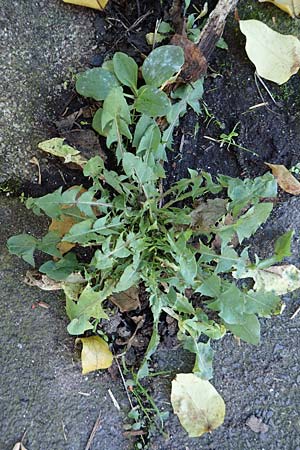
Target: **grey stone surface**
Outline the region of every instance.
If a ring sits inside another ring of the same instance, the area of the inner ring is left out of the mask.
[[[64,302],[61,295],[47,292],[25,285],[22,280],[28,266],[16,257],[9,255],[6,249],[6,240],[9,236],[27,231],[37,236],[45,229],[45,223],[33,216],[18,201],[1,196],[0,201],[0,290],[1,294],[0,309],[0,362],[1,372],[0,395],[0,421],[1,425],[0,442],[0,450],[11,450],[16,442],[20,440],[24,432],[27,431],[24,444],[28,450],[84,450],[97,417],[101,413],[101,423],[90,450],[112,450],[132,448],[131,442],[123,437],[123,422],[128,406],[128,401],[120,381],[113,381],[109,374],[101,372],[82,376],[80,362],[74,359],[74,338],[69,337],[66,329],[67,321],[64,309]],[[121,413],[114,407],[108,393],[110,388],[120,405]],[[37,301],[45,301],[49,306],[49,310],[35,305]]]
[[[64,89],[64,82],[71,79],[78,68],[86,66],[94,44],[94,19],[96,13],[90,9],[64,4],[62,0],[41,0],[37,1],[21,0],[1,0],[0,5],[0,120],[0,183],[18,177],[23,180],[35,181],[36,173],[29,161],[33,155],[41,156],[37,150],[37,143],[44,139],[49,139],[51,133],[50,126],[64,108],[64,103],[71,92]]]

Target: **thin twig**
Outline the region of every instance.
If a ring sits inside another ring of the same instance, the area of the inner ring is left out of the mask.
[[[259,75],[256,70],[255,74],[255,78],[256,76],[257,78],[261,83],[265,89],[266,91],[269,95],[273,102],[276,106],[279,106],[275,99],[274,98],[272,94],[264,81]]]
[[[231,11],[237,4],[239,0],[219,0],[214,10],[210,14],[206,23],[200,34],[198,46],[204,56],[208,60],[215,47],[216,44],[220,37],[222,36],[226,21],[228,15]]]
[[[300,305],[296,310],[291,317],[291,320],[295,318],[298,314],[300,311]]]
[[[114,405],[119,412],[121,409],[119,404],[112,392],[111,389],[108,389],[108,392],[111,399]]]
[[[185,136],[186,135],[182,134],[179,148],[179,153],[182,154],[183,147],[184,147],[185,140]]]
[[[121,34],[121,35],[116,41],[109,51],[112,51],[124,37],[127,33],[131,31],[136,27],[143,21],[144,21],[148,15],[152,14],[153,11],[149,11],[137,19],[131,26],[127,27],[121,22],[126,29],[126,31]],[[112,20],[112,18],[109,19]]]
[[[101,423],[101,411],[100,411],[94,425],[89,437],[88,441],[84,450],[88,450],[90,449],[95,436],[98,430]]]
[[[116,358],[115,360],[118,367],[119,372],[121,377],[124,388],[126,392],[131,409],[135,408],[132,402],[128,391],[128,387],[127,387],[125,379],[120,366],[118,359]]]
[[[63,435],[65,442],[67,442],[67,438],[65,430],[65,425],[63,421],[62,422],[62,427]]]

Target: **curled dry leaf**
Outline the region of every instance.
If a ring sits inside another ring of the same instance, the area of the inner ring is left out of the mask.
[[[273,30],[263,23],[257,20],[240,20],[239,24],[241,32],[246,36],[246,51],[249,58],[255,66],[257,72],[261,77],[274,82],[280,85],[288,81],[291,76],[298,72],[300,65],[300,41],[294,36],[281,34]]]
[[[197,437],[211,431],[219,426],[223,423],[225,415],[225,403],[220,395],[209,381],[200,379],[195,375],[191,373],[187,374],[177,374],[176,379],[172,381],[171,402],[175,413],[178,417],[182,425],[188,433],[190,437]]]
[[[226,214],[226,208],[227,200],[219,198],[209,199],[204,202],[200,202],[196,208],[190,213],[191,219],[191,223],[192,227],[196,227],[205,231],[210,229],[220,218]]]
[[[24,282],[28,285],[37,287],[42,290],[48,291],[61,290],[62,288],[62,283],[60,282],[56,282],[48,277],[47,275],[40,274],[39,272],[32,270],[28,270],[24,278]]]
[[[104,9],[108,2],[108,0],[62,0],[66,3],[70,3],[76,5],[83,6],[95,9],[100,10],[100,11]]]
[[[277,165],[268,163],[264,163],[269,167],[270,167],[275,178],[276,178],[279,185],[285,192],[295,195],[300,195],[300,183],[289,171],[284,165]]]
[[[197,80],[205,75],[207,70],[207,63],[206,59],[198,47],[186,37],[175,33],[171,40],[171,44],[178,46],[182,48],[184,52],[184,58],[185,62],[179,75],[187,82],[192,82]]]
[[[265,433],[267,432],[269,428],[266,424],[262,422],[262,418],[261,420],[253,415],[249,417],[246,422],[247,426],[253,431],[257,433]]]
[[[292,17],[294,18],[299,16],[300,14],[300,0],[258,0],[261,2],[269,2],[273,4],[282,10],[287,13]]]
[[[140,307],[139,294],[138,288],[134,286],[123,292],[113,294],[109,299],[109,300],[117,306],[120,310],[122,312],[135,310]]]
[[[100,369],[106,369],[112,365],[113,357],[108,345],[103,339],[98,336],[89,336],[91,337],[79,338],[76,339],[75,343],[82,343],[82,351],[81,355],[82,367],[82,374],[86,374],[93,371]]]

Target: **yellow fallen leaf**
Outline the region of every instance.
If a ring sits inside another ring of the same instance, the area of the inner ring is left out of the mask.
[[[273,4],[282,10],[287,13],[292,17],[294,18],[300,15],[300,0],[258,0],[261,2],[269,2]]]
[[[267,292],[272,292],[278,295],[283,295],[298,289],[300,288],[300,270],[293,265],[288,264],[286,265],[273,266],[266,269],[257,269],[249,270],[243,274],[242,278],[253,278],[255,282],[253,289],[256,291]]]
[[[38,143],[38,147],[39,149],[54,156],[56,156],[64,159],[64,163],[67,164],[71,163],[83,168],[87,161],[80,153],[78,150],[65,143],[65,138],[52,138],[52,139]]]
[[[185,374],[177,374],[176,379],[172,381],[171,402],[175,413],[178,417],[183,427],[188,433],[190,437],[198,437],[207,432],[211,431],[219,426],[223,423],[225,415],[225,403],[220,395],[209,381],[203,380],[191,373]]]
[[[83,6],[99,10],[103,10],[108,2],[108,0],[62,0],[66,3]]]
[[[82,364],[82,373],[83,375],[96,370],[101,369],[106,369],[112,365],[113,357],[108,345],[103,339],[98,336],[91,336],[84,338],[77,338],[75,342],[76,344],[81,342],[83,347],[82,348],[81,358]]]
[[[255,66],[258,75],[266,79],[274,82],[280,85],[288,81],[291,76],[298,72],[300,65],[300,41],[294,36],[281,34],[273,30],[263,23],[257,20],[241,20],[239,23],[241,32],[246,36],[246,51],[249,58]]]
[[[268,163],[264,163],[269,167],[270,167],[275,178],[276,178],[279,185],[285,192],[295,195],[300,195],[300,183],[289,171],[284,165],[277,165]]]

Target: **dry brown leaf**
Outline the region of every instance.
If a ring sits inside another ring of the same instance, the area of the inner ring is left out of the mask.
[[[64,237],[65,233],[66,235],[70,229],[76,222],[76,221],[73,217],[65,215],[61,215],[60,219],[57,219],[53,218],[51,223],[49,227],[49,231],[52,231],[57,233],[60,237]],[[56,245],[61,254],[63,255],[72,249],[76,244],[65,241],[62,241]]]
[[[276,178],[279,185],[285,192],[295,195],[300,195],[300,183],[289,171],[284,165],[277,165],[268,163],[264,163],[269,167],[270,167],[275,178]]]
[[[253,431],[257,433],[265,433],[267,432],[269,428],[266,424],[262,422],[262,418],[261,420],[253,415],[251,417],[250,416],[246,422],[247,426]]]
[[[207,63],[206,59],[202,53],[197,46],[186,37],[179,34],[175,34],[171,40],[171,44],[181,47],[183,49],[184,53],[185,62],[179,75],[187,82],[191,82],[196,81],[204,75],[206,74],[207,68]]]
[[[62,0],[66,3],[70,3],[76,5],[83,6],[99,10],[103,10],[108,2],[108,0]]]
[[[62,284],[61,282],[57,282],[51,279],[46,275],[40,274],[39,272],[32,270],[28,270],[24,278],[24,282],[28,285],[37,287],[42,290],[48,291],[61,290],[62,288]]]
[[[226,214],[226,208],[227,200],[219,198],[209,199],[204,202],[200,202],[196,208],[190,213],[191,219],[191,223],[192,227],[195,227],[207,231],[223,216]]]
[[[127,290],[122,292],[113,294],[109,299],[109,300],[117,306],[120,310],[122,312],[135,310],[140,307],[139,294],[138,288],[136,287],[132,287]]]
[[[62,238],[67,234],[72,226],[77,222],[74,217],[62,214],[59,219],[53,218],[51,223],[49,227],[49,231],[55,232]],[[57,244],[57,248],[60,252],[63,255],[75,247],[76,244],[65,241],[61,241],[61,242]],[[82,187],[78,193],[76,199],[87,190]],[[62,208],[63,209],[73,208],[73,205],[63,205]],[[79,186],[75,185],[67,189],[70,190],[75,189]]]

